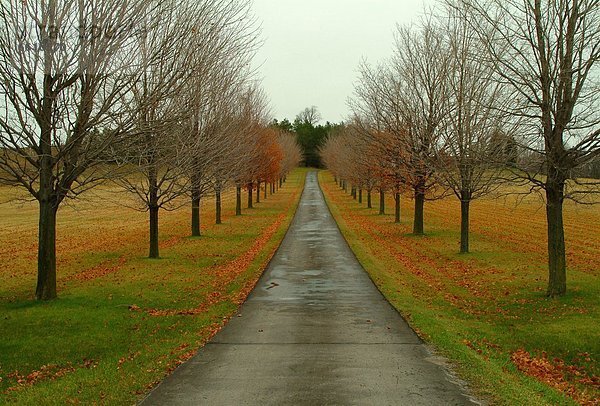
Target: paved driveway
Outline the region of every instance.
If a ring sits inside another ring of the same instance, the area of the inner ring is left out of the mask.
[[[192,405],[457,405],[472,404],[399,315],[379,292],[355,258],[339,231],[325,203],[315,172],[307,174],[306,184],[297,213],[284,240],[265,273],[236,317],[189,361],[181,366],[144,400],[143,405],[187,404]]]

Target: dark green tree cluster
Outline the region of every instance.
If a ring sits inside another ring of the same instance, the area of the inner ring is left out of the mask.
[[[306,167],[312,167],[319,168],[323,167],[319,151],[326,141],[329,133],[335,129],[343,126],[343,123],[337,124],[327,121],[324,125],[319,123],[321,117],[316,107],[314,106],[305,109],[297,115],[293,123],[286,118],[280,121],[273,119],[272,126],[284,131],[292,133],[296,136],[297,143],[301,146],[303,156],[302,165]]]

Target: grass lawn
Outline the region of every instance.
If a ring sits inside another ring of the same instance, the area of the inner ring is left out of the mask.
[[[403,196],[401,207],[402,224],[394,224],[392,195],[387,198],[387,215],[378,215],[379,195],[373,197],[374,209],[366,209],[366,201],[361,205],[337,186],[329,172],[321,171],[319,177],[327,202],[343,233],[359,260],[382,292],[423,338],[454,363],[458,374],[471,383],[474,393],[496,404],[547,405],[600,404],[599,358],[600,350],[600,206],[577,206],[571,203],[565,204],[565,220],[568,268],[568,294],[561,299],[548,299],[544,296],[547,281],[545,208],[539,198],[527,198],[518,204],[514,198],[484,199],[474,202],[471,209],[471,254],[458,255],[460,236],[460,205],[455,197],[425,203],[426,235],[421,237],[412,236],[413,201]]]
[[[0,403],[16,402],[20,404],[77,404],[82,403],[133,404],[154,387],[166,374],[195,353],[232,315],[254,285],[283,237],[300,197],[306,171],[299,169],[288,176],[287,181],[281,189],[251,209],[244,209],[241,217],[234,216],[235,201],[232,193],[226,194],[223,204],[223,225],[214,225],[214,199],[206,199],[202,208],[203,237],[189,238],[190,213],[188,208],[160,214],[161,260],[147,260],[147,213],[139,213],[114,203],[119,198],[107,187],[59,210],[57,251],[59,299],[45,304],[32,300],[36,277],[37,229],[37,205],[33,203],[11,203],[6,201],[17,192],[7,186],[0,189]]]

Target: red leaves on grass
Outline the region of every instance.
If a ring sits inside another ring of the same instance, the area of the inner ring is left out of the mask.
[[[343,228],[348,228],[350,237],[366,254],[377,258],[386,279],[374,280],[386,290],[396,289],[403,294],[411,294],[423,308],[435,310],[442,317],[449,317],[467,321],[476,320],[496,328],[498,333],[492,329],[489,339],[507,342],[497,328],[504,325],[513,326],[517,332],[535,317],[560,318],[592,312],[593,308],[586,308],[586,297],[578,298],[571,303],[544,300],[530,294],[532,289],[542,289],[539,277],[539,268],[545,266],[545,244],[539,236],[545,233],[543,213],[538,213],[530,206],[524,205],[515,210],[491,199],[480,201],[472,219],[472,229],[488,247],[498,247],[495,253],[514,253],[515,257],[485,256],[455,256],[455,244],[444,235],[448,230],[457,230],[457,205],[452,199],[429,203],[429,213],[440,234],[421,238],[410,237],[410,223],[393,224],[389,216],[374,216],[375,211],[357,205],[351,198],[328,181],[322,183],[323,192],[339,213],[338,219]],[[532,358],[529,354],[517,351],[511,359],[523,371],[560,390],[580,403],[600,406],[598,378],[595,374],[594,360],[581,354],[581,362],[575,358],[568,361],[580,366],[566,365],[560,360],[549,361],[546,357]],[[569,262],[579,270],[597,273],[600,263],[596,250],[598,241],[597,212],[579,210],[570,212],[571,220],[566,228],[571,246],[582,247],[583,254],[574,260],[568,255]],[[485,360],[505,361],[513,344],[504,344],[505,349],[487,339],[471,340],[462,342]],[[593,230],[583,230],[590,223]],[[522,252],[530,254],[528,258],[521,256]]]
[[[117,365],[117,369],[119,369],[120,370],[123,364],[129,361],[131,361],[141,354],[141,352],[140,351],[136,351],[138,352],[131,353],[124,357],[121,357],[118,361]]]
[[[282,223],[285,218],[288,211],[289,206],[285,211],[285,212],[279,215],[276,221],[267,228],[265,230],[259,239],[257,239],[251,248],[245,255],[251,254],[251,257],[244,259],[246,260],[238,265],[243,265],[243,269],[246,270],[254,260],[259,253],[263,250],[265,245],[270,241],[273,236],[281,226]],[[234,303],[239,304],[243,302],[254,287],[260,276],[258,273],[254,278],[250,280],[237,292],[232,299]],[[277,247],[274,247],[268,254],[263,262],[259,267],[263,270],[272,257]],[[291,202],[296,201],[293,198]]]
[[[179,354],[173,361],[168,364],[167,369],[167,373],[170,373],[175,370],[178,366],[182,364],[194,356],[197,352],[198,348],[189,349],[190,345],[188,343],[184,343],[171,351],[171,355],[175,355]]]
[[[556,358],[549,360],[545,352],[543,352],[541,358],[534,357],[528,352],[523,349],[519,349],[511,355],[511,360],[520,371],[560,391],[573,399],[582,405],[586,405],[595,406],[600,405],[600,398],[592,394],[600,388],[600,381],[598,377],[594,376],[591,377],[583,376],[582,369],[576,366],[571,365],[567,365],[561,360]],[[575,381],[581,385],[586,386],[588,390],[582,391],[569,381],[570,376],[575,377]]]
[[[17,391],[27,386],[31,386],[41,381],[58,379],[74,371],[79,368],[94,368],[97,366],[97,362],[93,360],[84,359],[81,365],[75,366],[69,363],[64,366],[53,364],[42,365],[39,370],[35,370],[26,375],[21,374],[19,371],[15,371],[7,375],[7,378],[15,380],[17,385],[9,387],[5,392]]]
[[[64,280],[71,280],[88,281],[103,277],[107,275],[118,271],[121,267],[126,261],[126,257],[119,257],[117,264],[111,266],[107,266],[114,260],[107,260],[102,262],[96,266],[71,275]]]
[[[238,291],[232,294],[226,294],[227,287],[243,273],[247,271],[250,266],[259,254],[263,251],[265,246],[281,226],[288,210],[284,213],[280,214],[274,222],[265,229],[248,250],[238,257],[231,261],[223,265],[214,267],[209,271],[213,276],[211,284],[215,290],[207,295],[204,300],[199,306],[189,309],[148,309],[144,310],[152,317],[179,316],[192,316],[204,313],[212,306],[226,300],[231,300],[237,304],[242,303],[253,288],[260,275],[260,273],[250,280]],[[264,263],[259,266],[263,268],[272,256],[276,248],[269,253]],[[129,310],[139,310],[137,306],[132,305]]]

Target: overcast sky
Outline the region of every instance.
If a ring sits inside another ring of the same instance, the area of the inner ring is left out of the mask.
[[[254,12],[262,26],[262,35],[265,42],[255,60],[263,81],[263,86],[271,101],[273,116],[279,119],[287,117],[291,120],[304,108],[314,105],[318,107],[324,121],[339,122],[348,116],[347,99],[352,93],[357,74],[357,67],[362,57],[373,63],[391,55],[396,23],[409,23],[416,20],[426,4],[432,4],[430,0],[254,0]]]

